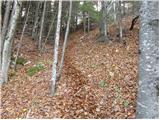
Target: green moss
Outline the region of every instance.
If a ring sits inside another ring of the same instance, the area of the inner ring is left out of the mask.
[[[35,75],[35,74],[44,69],[44,65],[41,63],[37,63],[36,65],[28,69],[27,72],[28,75],[31,76]]]
[[[99,87],[106,87],[107,85],[105,81],[104,80],[100,80],[99,83]]]
[[[96,68],[97,67],[94,63],[93,65],[92,63],[91,68]]]
[[[16,64],[24,65],[27,61],[27,60],[21,57],[20,57],[18,58],[17,59]]]
[[[18,57],[16,63],[16,64],[23,65],[28,61],[26,59],[22,57]],[[15,61],[15,57],[12,56],[11,59],[11,61]]]
[[[129,103],[129,101],[128,100],[124,100],[123,105],[124,103],[124,107],[128,107]]]

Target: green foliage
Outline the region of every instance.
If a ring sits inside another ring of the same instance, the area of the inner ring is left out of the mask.
[[[121,91],[118,85],[114,85],[116,86],[114,88],[117,93],[120,93]]]
[[[126,108],[127,106],[128,108],[129,102],[128,100],[124,100],[123,103],[123,104]]]
[[[94,63],[93,65],[92,63],[91,68],[96,68],[97,67]]]
[[[37,63],[36,65],[28,69],[27,73],[29,76],[33,76],[34,75],[40,71],[44,69],[44,64],[40,63]]]
[[[22,57],[18,57],[16,63],[16,64],[23,65],[28,61],[26,59]],[[15,61],[15,57],[11,57],[11,61]]]
[[[48,58],[47,62],[50,66],[51,65],[53,64],[53,60],[49,59]]]
[[[104,80],[100,80],[99,85],[101,87],[106,87],[107,85],[105,81]]]
[[[81,5],[80,6],[80,11],[84,12],[88,12],[90,16],[91,22],[98,22],[100,18],[100,16],[99,12],[95,10],[94,5],[92,1],[86,1]]]
[[[16,64],[24,65],[27,61],[27,60],[21,57],[20,57],[18,58],[17,59]]]

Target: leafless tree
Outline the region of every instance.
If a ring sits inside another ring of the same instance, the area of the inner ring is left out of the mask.
[[[6,5],[5,13],[3,22],[2,31],[1,38],[0,51],[0,67],[2,63],[2,51],[3,53],[2,49],[3,51],[4,42],[7,31],[8,24],[9,18],[10,13],[11,1],[5,1],[7,2]]]
[[[51,91],[51,95],[54,95],[55,91],[57,76],[57,69],[58,55],[58,49],[59,45],[60,33],[61,21],[62,7],[62,0],[59,0],[58,12],[57,23],[56,31],[55,38],[54,53],[53,69],[52,74],[52,84]]]
[[[2,85],[5,81],[6,83],[8,79],[8,72],[10,63],[11,55],[11,49],[13,41],[14,35],[16,28],[18,18],[20,11],[21,2],[17,0],[15,0],[14,3],[13,9],[12,11],[12,15],[9,23],[7,35],[6,35],[3,49],[2,60],[2,73],[1,79],[0,81]]]
[[[44,2],[43,8],[43,12],[41,20],[40,32],[39,36],[38,49],[40,51],[42,51],[42,42],[43,32],[42,34],[43,30],[44,22],[45,16],[46,4],[46,0]]]
[[[23,28],[22,32],[18,46],[15,58],[14,65],[14,71],[16,69],[17,57],[18,59],[19,52],[22,45],[24,34],[27,24],[28,20],[29,13],[31,4],[31,0],[29,3],[27,12],[26,17]]]
[[[67,23],[66,34],[65,32],[65,37],[63,45],[62,54],[60,64],[59,71],[58,78],[60,78],[63,66],[64,62],[64,56],[67,42],[69,32],[70,24],[71,17],[72,9],[72,0],[70,0],[70,6],[69,11],[69,15]]]

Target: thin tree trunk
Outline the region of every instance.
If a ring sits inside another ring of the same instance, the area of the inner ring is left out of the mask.
[[[71,19],[72,7],[72,0],[70,0],[70,2],[69,15],[67,25],[65,36],[64,42],[63,45],[62,54],[60,64],[58,78],[62,77],[61,76],[62,70],[64,62],[64,56],[67,43],[69,31],[70,23]]]
[[[1,51],[2,51],[1,47],[2,43],[2,40],[0,40],[0,76],[1,78],[1,71],[2,67],[1,69],[2,61],[2,52]],[[0,14],[0,37],[2,35],[1,32],[2,32],[1,29],[2,18],[2,14]],[[2,1],[0,1],[0,13],[2,13],[2,10],[1,12],[2,9],[1,10],[2,7]]]
[[[78,16],[76,14],[76,16],[75,20],[76,18],[75,23],[76,23],[75,26],[76,26],[74,30],[75,32],[75,30],[78,26]]]
[[[16,64],[19,53],[20,49],[22,45],[23,38],[25,30],[27,25],[29,13],[31,4],[31,0],[29,3],[29,4],[26,16],[26,18],[23,28],[20,40],[20,42],[19,42],[16,54],[14,64],[14,70],[16,70]]]
[[[84,11],[83,16],[83,21],[84,33],[84,37],[86,33],[86,16]]]
[[[9,18],[10,12],[11,1],[7,1],[6,7],[7,6],[5,10],[5,13],[3,23],[2,31],[1,38],[0,51],[0,67],[2,63],[2,54],[3,50],[2,52],[3,49],[5,36],[6,36],[7,28]]]
[[[106,10],[107,5],[107,1],[101,1],[102,8],[101,11],[102,17],[101,15],[100,28],[100,39],[99,37],[100,40],[98,41],[104,41],[102,42],[107,41],[108,38],[107,33],[107,14],[106,16],[107,12],[107,8]]]
[[[106,1],[104,1],[103,5],[104,3],[104,10],[102,14],[102,15],[104,19],[104,23],[103,21],[104,25],[104,36],[107,37],[107,29],[106,16],[106,11],[107,13],[106,8],[107,4],[106,6]]]
[[[88,33],[90,30],[90,17],[88,12]]]
[[[5,41],[3,50],[2,63],[2,76],[0,81],[2,85],[5,81],[6,83],[8,79],[8,72],[10,63],[11,53],[11,49],[13,41],[14,35],[16,28],[18,17],[20,12],[20,8],[21,2],[20,2],[16,0],[14,1],[14,5],[13,9],[12,14],[8,28],[8,30]]]
[[[116,11],[116,1],[114,0],[113,6],[114,12],[114,22],[117,26],[117,22]]]
[[[118,8],[119,13],[118,17],[119,17],[118,23],[119,27],[119,36],[121,40],[123,36],[122,29],[122,10],[121,1],[119,1],[119,10]]]
[[[48,39],[52,29],[53,25],[55,21],[56,16],[57,14],[53,17],[53,19],[48,32],[46,38],[42,47],[42,51],[43,50],[45,49],[45,45],[46,45]]]
[[[139,119],[158,119],[159,117],[159,39],[159,15],[158,8],[159,10],[159,5],[158,1],[147,1],[143,0],[141,5],[140,18],[140,26],[141,24],[140,31],[140,51],[141,51],[139,63],[139,83],[138,92],[136,114],[136,118]]]
[[[125,6],[125,1],[123,1],[123,15],[125,16],[126,15]]]
[[[35,18],[32,32],[32,38],[35,39],[36,37],[36,29],[38,25],[37,26],[39,17],[38,14],[39,16],[39,11],[40,1],[36,1],[39,3],[37,3],[37,7],[35,13]]]
[[[60,35],[61,21],[62,7],[62,0],[59,0],[58,15],[57,19],[57,23],[56,34],[55,39],[54,54],[53,68],[52,77],[52,82],[51,91],[51,95],[54,95],[56,86],[57,74],[57,69],[58,55],[58,51],[59,43]]]
[[[40,32],[39,37],[38,50],[41,51],[42,51],[42,40],[43,32],[42,34],[43,30],[44,20],[45,16],[46,4],[46,0],[44,1],[43,12],[41,20]]]

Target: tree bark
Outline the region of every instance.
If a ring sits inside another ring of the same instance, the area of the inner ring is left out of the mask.
[[[2,59],[2,76],[0,81],[2,85],[5,81],[6,83],[8,79],[8,72],[10,63],[11,53],[11,49],[13,41],[14,35],[16,28],[18,17],[20,12],[20,8],[21,2],[20,2],[16,0],[14,2],[13,12],[12,10],[12,16],[10,20],[10,23],[9,23],[7,35],[6,34],[4,45]]]
[[[43,30],[44,20],[45,16],[46,4],[46,0],[44,2],[43,8],[43,12],[41,20],[40,32],[39,36],[38,49],[40,51],[42,51],[42,40],[43,32],[42,34]]]
[[[119,10],[118,15],[118,17],[119,21],[118,19],[119,32],[119,37],[121,40],[123,36],[122,29],[122,10],[121,1],[119,1],[118,12]]]
[[[114,1],[113,5],[114,13],[114,22],[117,26],[117,18],[116,5],[116,1],[114,0],[113,3]]]
[[[86,31],[86,15],[84,11],[83,16],[83,23],[84,35],[85,37]]]
[[[102,14],[100,24],[100,41],[106,41],[108,39],[107,32],[107,8],[106,10],[107,5],[107,1],[101,1],[102,8],[101,11]]]
[[[1,47],[2,43],[2,38],[0,41],[0,76],[1,78],[1,71],[2,67],[1,69],[2,61],[2,52],[1,51],[2,51]],[[0,14],[0,37],[2,35],[1,32],[2,32],[1,29],[2,18],[2,14]],[[0,1],[0,13],[2,13],[2,10],[1,12],[2,9],[1,10],[2,7],[2,1]]]
[[[57,13],[56,15],[55,13],[55,16],[54,16],[51,24],[49,28],[49,30],[46,37],[43,45],[42,48],[43,52],[45,50],[45,46],[49,37],[50,34],[53,27],[53,25],[55,21]]]
[[[72,7],[72,0],[70,0],[70,6],[69,11],[69,15],[67,23],[66,34],[65,32],[65,37],[63,45],[62,54],[60,64],[58,78],[62,77],[61,76],[62,70],[64,62],[64,56],[67,42],[69,31],[70,23],[71,19]]]
[[[88,12],[88,25],[87,29],[88,27],[88,33],[90,30],[90,16]]]
[[[37,7],[35,13],[35,18],[32,32],[32,38],[35,39],[36,39],[36,29],[38,26],[39,13],[40,1],[36,1],[39,3],[37,3]]]
[[[159,15],[158,8],[159,10],[159,5],[158,1],[149,1],[143,0],[142,3],[140,13],[140,26],[141,24],[140,31],[140,52],[141,50],[139,65],[139,85],[137,103],[137,109],[136,118],[141,119],[141,118],[146,119],[158,119],[159,117],[159,50],[158,52],[159,46],[159,40],[158,42],[159,36]]]
[[[58,55],[58,49],[59,45],[60,33],[61,21],[62,7],[62,0],[59,0],[58,14],[57,19],[57,23],[56,34],[55,39],[54,54],[53,69],[52,74],[52,78],[51,82],[52,80],[51,95],[54,95],[56,86],[57,74],[57,69]]]
[[[22,45],[23,38],[25,30],[27,25],[29,13],[31,4],[31,2],[30,0],[28,7],[27,13],[26,16],[26,20],[25,20],[22,32],[21,36],[20,41],[18,44],[18,46],[15,58],[14,65],[14,70],[16,70],[16,64],[19,53],[20,49]]]
[[[126,14],[125,5],[125,1],[123,1],[123,16],[127,15]]]
[[[4,40],[6,35],[8,22],[9,21],[10,9],[11,5],[11,1],[7,1],[5,12],[3,23],[2,31],[1,38],[0,51],[0,67],[2,63],[2,54],[3,50],[2,52],[4,44]]]

